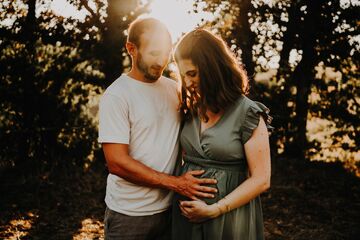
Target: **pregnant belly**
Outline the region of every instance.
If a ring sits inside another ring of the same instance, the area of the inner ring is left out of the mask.
[[[217,168],[213,166],[211,167],[202,166],[192,163],[185,162],[180,171],[181,175],[189,171],[196,170],[206,170],[202,175],[197,177],[204,178],[211,178],[217,180],[217,184],[205,185],[206,186],[213,187],[217,189],[217,193],[215,193],[215,198],[202,198],[201,200],[205,201],[208,204],[212,204],[218,201],[227,195],[240,185],[244,181],[247,179],[247,170],[245,169],[241,170],[237,169],[232,170],[232,169]],[[185,200],[187,197],[177,196],[178,200]]]

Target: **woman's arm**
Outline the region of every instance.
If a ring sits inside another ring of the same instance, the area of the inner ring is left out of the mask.
[[[214,204],[208,206],[205,202],[197,201],[181,201],[180,206],[183,215],[187,217],[190,221],[199,222],[210,218],[214,218],[231,210],[244,205],[266,190],[270,187],[271,167],[269,140],[268,132],[263,118],[261,116],[258,127],[254,131],[250,139],[244,144],[245,151],[250,173],[250,177],[225,197]]]

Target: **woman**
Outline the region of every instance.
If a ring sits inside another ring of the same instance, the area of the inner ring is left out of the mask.
[[[263,239],[263,220],[259,194],[269,188],[271,171],[268,130],[271,119],[268,115],[269,110],[262,104],[251,100],[245,96],[248,86],[248,80],[245,72],[238,64],[236,59],[222,39],[203,29],[197,29],[185,35],[178,44],[175,51],[175,60],[181,76],[181,111],[184,117],[184,123],[181,134],[181,142],[183,149],[183,164],[180,169],[179,175],[190,170],[205,169],[203,177],[214,178],[218,181],[215,186],[218,191],[214,198],[207,198],[191,200],[175,194],[173,208],[173,239],[203,239],[210,240],[227,239],[256,240]]]

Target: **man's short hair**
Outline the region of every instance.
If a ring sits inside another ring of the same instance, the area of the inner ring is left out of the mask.
[[[152,32],[158,31],[162,31],[170,35],[170,34],[167,28],[163,23],[158,20],[154,18],[142,18],[138,19],[137,19],[130,24],[128,30],[128,34],[127,41],[132,43],[136,45],[136,47],[140,47],[140,36],[146,31],[154,31]]]

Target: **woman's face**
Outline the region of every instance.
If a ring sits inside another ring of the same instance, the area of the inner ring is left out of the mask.
[[[177,62],[177,64],[181,77],[186,88],[187,89],[191,92],[196,91],[198,92],[199,83],[200,79],[199,75],[199,71],[198,67],[194,65],[192,61],[189,59],[183,59]]]

